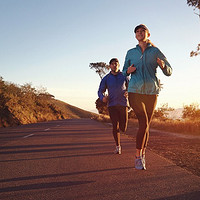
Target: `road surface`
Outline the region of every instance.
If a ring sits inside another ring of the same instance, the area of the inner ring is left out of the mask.
[[[135,142],[126,136],[121,136],[122,155],[117,155],[113,154],[115,146],[112,136],[112,130],[110,126],[88,119],[69,119],[21,126],[13,128],[0,128],[0,199],[7,200],[138,200],[145,200],[149,199],[160,200],[190,199],[195,200],[200,199],[200,177],[196,176],[189,172],[179,167],[162,157],[150,151],[147,151],[147,171],[139,171],[134,168],[134,158]]]

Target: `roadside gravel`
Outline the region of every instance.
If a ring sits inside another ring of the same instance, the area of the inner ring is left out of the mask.
[[[153,151],[162,156],[170,160],[177,165],[191,172],[196,175],[200,176],[200,161],[199,157],[200,153],[200,136],[197,135],[185,134],[166,132],[158,130],[150,129],[150,136],[149,140],[148,149]],[[132,126],[129,126],[127,133],[129,137],[133,138],[134,141],[138,129]]]

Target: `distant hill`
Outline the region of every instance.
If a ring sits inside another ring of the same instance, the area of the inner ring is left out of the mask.
[[[95,116],[97,116],[97,114],[87,111],[84,110],[66,103],[59,100],[53,99],[49,99],[47,104],[49,105],[50,109],[46,109],[46,113],[45,111],[41,112],[43,113],[35,111],[33,115],[33,112],[29,112],[29,110],[24,110],[16,116],[15,114],[10,112],[9,110],[14,110],[12,109],[8,109],[7,111],[6,113],[5,111],[3,116],[1,112],[0,127],[17,126],[15,125],[26,124],[35,123],[39,122],[55,120],[82,118],[91,118]],[[26,113],[26,116],[24,116],[24,113]]]
[[[0,127],[17,126],[15,125],[34,123],[45,121],[58,120],[67,119],[92,118],[97,115],[97,114],[87,111],[84,110],[66,103],[62,101],[54,99],[48,99],[46,102],[47,105],[49,105],[49,108],[42,112],[34,112],[34,114],[28,110],[25,112],[25,110],[18,115],[17,116],[9,111],[14,109],[9,109],[5,112],[3,116],[1,115]],[[23,114],[26,113],[26,116]]]
[[[27,124],[41,122],[46,121],[63,119],[82,118],[90,118],[97,115],[97,114],[87,111],[58,100],[54,99],[54,96],[50,94],[43,89],[42,90],[38,90],[32,87],[31,84],[26,84],[21,86],[11,83],[4,81],[2,77],[0,77],[0,127],[5,127],[18,125],[23,124]]]
[[[183,112],[183,108],[179,108],[177,109],[172,110],[174,111],[170,111],[169,110],[168,115],[167,117],[171,119],[182,119]]]
[[[63,116],[64,114],[65,118],[90,118],[97,115],[96,113],[90,112],[77,107],[71,105],[62,101],[54,99],[50,100],[61,110]]]

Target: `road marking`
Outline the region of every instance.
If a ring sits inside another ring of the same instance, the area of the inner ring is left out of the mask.
[[[49,128],[48,128],[43,131],[47,131],[51,129]]]
[[[27,138],[33,136],[35,134],[30,134],[25,136],[22,138]]]

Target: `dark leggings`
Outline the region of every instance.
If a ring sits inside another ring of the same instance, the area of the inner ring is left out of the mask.
[[[149,137],[149,132],[150,124],[152,119],[153,113],[155,109],[157,101],[157,95],[149,95],[133,93],[129,93],[129,101],[130,105],[134,111],[137,117],[139,124],[139,129],[137,133],[136,140],[136,148],[138,149],[142,149],[146,148]]]
[[[124,131],[122,132],[126,131],[127,127],[128,117],[128,108],[124,106],[112,106],[108,107],[110,117],[113,127],[113,136],[116,143],[116,146],[119,146],[120,142],[120,135],[119,130]]]

